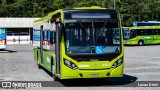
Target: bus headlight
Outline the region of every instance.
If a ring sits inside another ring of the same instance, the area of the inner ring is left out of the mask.
[[[122,61],[124,60],[121,59],[117,60],[117,61],[113,63],[112,68],[116,68],[122,64],[124,62]]]
[[[77,69],[78,67],[72,62],[68,60],[64,59],[64,64],[68,67],[72,69]]]

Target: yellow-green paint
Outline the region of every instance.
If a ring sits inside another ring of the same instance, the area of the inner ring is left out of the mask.
[[[97,75],[96,79],[97,78],[101,78],[116,77],[123,77],[124,60],[123,63],[121,65],[116,68],[112,68],[113,63],[120,59],[122,59],[123,61],[124,51],[123,42],[121,42],[121,49],[122,47],[121,54],[117,57],[116,57],[112,60],[100,61],[97,60],[93,61],[84,61],[78,62],[78,61],[71,58],[65,54],[65,46],[64,37],[63,35],[60,44],[61,42],[61,48],[62,52],[61,52],[60,69],[60,73],[62,74],[54,74],[57,76],[61,79],[66,79],[81,78],[93,78],[92,75]],[[49,51],[43,51],[43,58],[44,62],[43,64],[41,63],[40,54],[40,49],[36,48],[33,48],[34,55],[34,59],[35,59],[37,63],[39,61],[41,66],[45,68],[47,70],[51,72],[51,64],[54,63],[55,67],[56,65],[55,54]],[[61,13],[62,21],[63,23],[64,19],[63,10],[61,9],[59,10],[58,10],[49,14],[45,17],[35,21],[34,23],[41,23],[45,21],[49,21],[52,17],[53,15],[57,13]],[[75,70],[68,67],[64,64],[64,59],[68,60],[74,63],[78,68],[76,69]],[[105,9],[107,8],[103,8],[95,6],[93,7],[91,7],[73,8],[77,10],[83,10],[92,9],[96,10]],[[119,26],[121,31],[121,37],[122,35],[121,41],[123,41],[123,38],[121,22],[120,22]],[[81,67],[81,65],[87,65],[90,67]],[[84,76],[82,77],[80,76],[81,73]],[[120,21],[120,16],[118,13],[118,15]],[[51,58],[53,58],[53,60],[51,63]],[[110,73],[110,75],[106,75],[109,73]],[[96,68],[95,66],[96,64]],[[54,68],[56,69],[56,67]]]

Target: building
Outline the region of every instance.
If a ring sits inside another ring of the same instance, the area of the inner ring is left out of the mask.
[[[32,43],[33,25],[34,20],[40,19],[38,18],[9,18],[3,17],[5,18],[0,18],[0,27],[4,27],[7,31],[7,44],[30,44]]]

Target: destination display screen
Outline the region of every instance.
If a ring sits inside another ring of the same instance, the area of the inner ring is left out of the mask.
[[[77,13],[72,13],[71,16],[71,18],[76,18],[78,19],[81,18],[79,19],[84,18],[103,18],[101,19],[106,18],[111,18],[110,14],[108,13],[87,13],[75,12]]]
[[[98,11],[94,10],[96,11],[70,11],[64,12],[64,15],[65,19],[117,19],[117,12],[112,12],[114,11],[111,12],[103,10],[104,11]]]

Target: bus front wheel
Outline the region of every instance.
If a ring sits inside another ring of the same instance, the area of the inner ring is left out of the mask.
[[[142,40],[141,39],[138,43],[139,46],[143,46],[144,45],[144,41]]]

